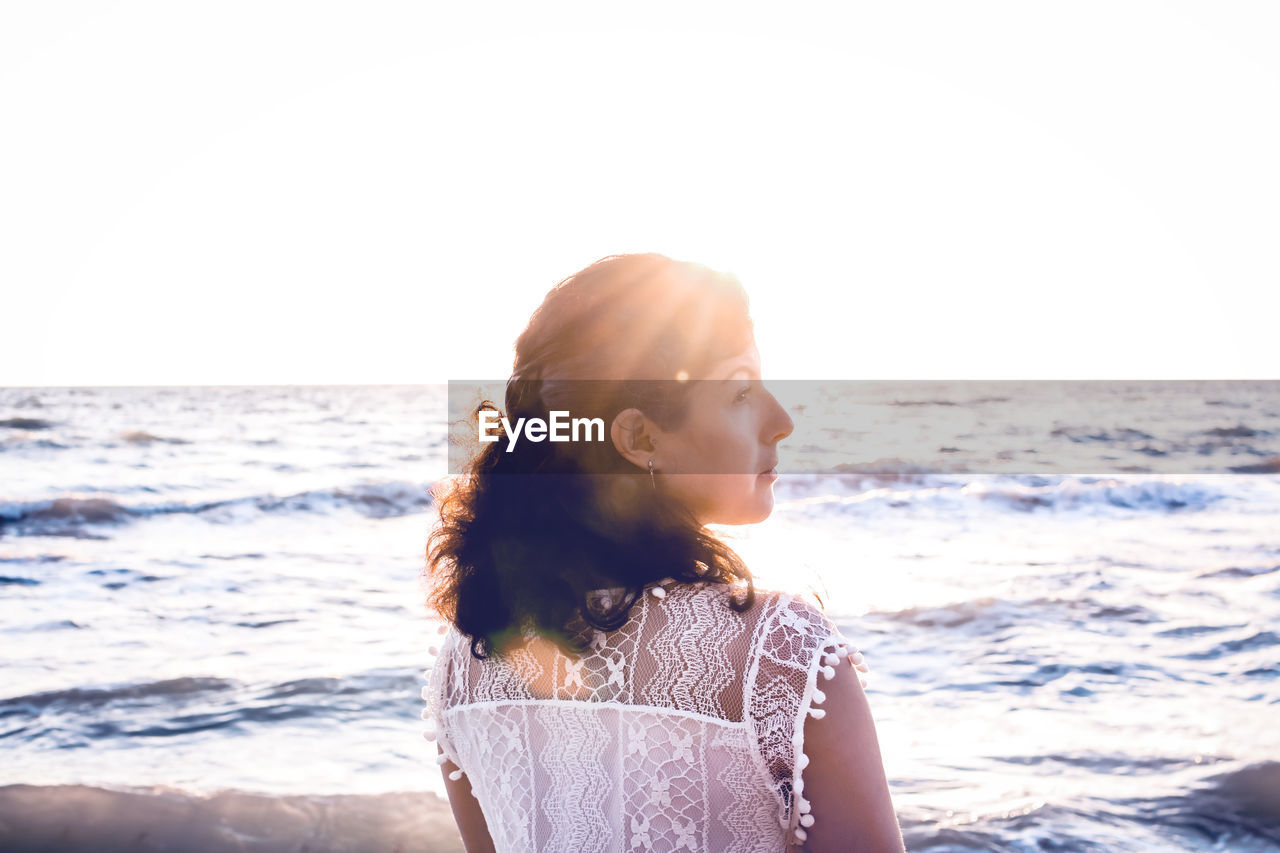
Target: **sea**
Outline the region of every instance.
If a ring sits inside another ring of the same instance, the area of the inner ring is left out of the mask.
[[[747,560],[759,586],[815,594],[871,666],[867,689],[893,798],[909,851],[1280,851],[1280,381],[1073,382],[1068,396],[1042,383],[884,382],[858,387],[858,434],[824,426],[785,444],[773,515],[762,524],[718,530]],[[0,388],[0,850],[370,851],[459,850],[432,744],[422,738],[421,691],[440,623],[424,606],[423,553],[433,514],[428,489],[449,471],[448,385],[14,388]],[[969,467],[937,464],[945,448],[978,448]],[[1060,416],[1045,418],[1044,393],[1073,402]],[[924,425],[930,437],[898,447],[892,439]]]

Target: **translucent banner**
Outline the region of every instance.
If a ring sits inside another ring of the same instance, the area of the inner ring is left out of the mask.
[[[1280,474],[1280,380],[765,380],[554,381],[528,380],[450,381],[448,388],[450,474],[464,473],[477,454],[489,446],[508,454],[532,453],[542,460],[537,470],[572,472],[579,463],[596,473],[614,445],[613,424],[618,413],[632,408],[669,433],[683,451],[703,447],[704,453],[680,453],[678,473],[761,474],[763,464],[775,462],[777,474],[867,474],[881,476],[909,473],[1093,475],[1132,473],[1179,474]]]

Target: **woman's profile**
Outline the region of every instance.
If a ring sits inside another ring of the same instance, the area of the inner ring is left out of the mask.
[[[436,490],[440,523],[427,541],[429,603],[448,623],[424,695],[454,816],[468,851],[780,851],[798,845],[812,851],[901,851],[903,847],[860,674],[862,659],[816,605],[798,596],[757,589],[743,560],[707,526],[760,523],[772,513],[778,446],[795,424],[764,385],[745,292],[734,277],[656,254],[605,257],[554,286],[519,337],[501,414],[512,423],[561,411],[602,423],[602,441],[493,441],[479,445],[464,474]]]

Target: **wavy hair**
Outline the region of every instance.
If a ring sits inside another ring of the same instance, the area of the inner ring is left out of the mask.
[[[594,630],[613,631],[622,625],[648,584],[669,577],[682,582],[707,581],[734,585],[730,606],[742,612],[754,602],[754,582],[743,560],[672,497],[653,487],[650,474],[627,461],[609,442],[520,442],[508,453],[501,442],[483,444],[462,474],[431,489],[441,521],[427,542],[428,605],[471,639],[471,654],[483,660],[533,631],[564,647],[583,651]],[[621,410],[636,407],[665,430],[678,429],[689,412],[688,385],[672,378],[704,376],[712,364],[747,348],[754,334],[745,291],[734,276],[656,254],[608,256],[553,286],[516,342],[513,371],[505,392],[505,414],[513,424],[518,417],[548,419],[551,409],[602,419],[607,427]],[[623,590],[616,600],[589,595],[601,587]],[[470,411],[472,422],[486,409],[504,413],[487,400]]]

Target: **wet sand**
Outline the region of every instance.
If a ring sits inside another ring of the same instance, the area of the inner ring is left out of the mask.
[[[450,853],[464,850],[447,802],[429,792],[355,795],[270,796],[229,791],[203,796],[168,788],[132,788],[108,789],[76,785],[66,786],[9,785],[0,788],[0,848],[9,853],[116,853],[120,851],[174,851],[180,853],[269,853]]]

